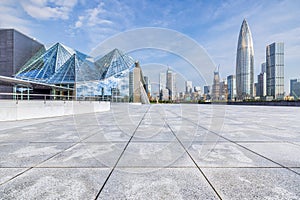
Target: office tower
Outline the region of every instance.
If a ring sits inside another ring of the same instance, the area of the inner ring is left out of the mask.
[[[169,99],[172,100],[176,100],[176,75],[172,70],[168,68],[167,73],[167,78],[166,83],[167,81],[166,87],[169,91]]]
[[[300,97],[300,79],[291,79],[290,82],[290,96],[293,96],[295,100],[296,99],[299,99]]]
[[[166,88],[166,73],[162,73],[164,72],[160,73],[159,80],[159,91],[161,91],[161,90]]]
[[[16,74],[25,63],[33,56],[39,51],[45,50],[44,46],[40,43],[34,39],[27,36],[13,29],[0,29],[0,75],[4,76],[11,77]],[[13,93],[13,86],[0,86],[0,93],[3,92],[8,93],[6,92]]]
[[[257,79],[258,79],[257,88],[257,96],[264,97],[267,95],[266,82],[266,73],[261,72],[258,76]]]
[[[214,74],[213,84],[212,89],[212,100],[219,100],[220,98],[220,82],[219,71],[215,71]]]
[[[187,94],[193,93],[192,92],[192,81],[185,81],[186,93]]]
[[[256,92],[256,96],[261,97],[263,97],[267,96],[267,81],[266,76],[267,78],[266,73],[266,64],[265,62],[261,64],[261,72],[257,77],[257,83]]]
[[[218,99],[223,100],[227,100],[228,98],[228,89],[227,80],[225,79],[221,81],[219,85],[220,85],[220,98]]]
[[[236,79],[235,75],[231,75],[227,77],[228,93],[228,100],[230,101],[234,101],[236,97]]]
[[[266,60],[267,80],[267,96],[273,96],[274,99],[283,99],[284,97],[284,43],[281,42],[279,43],[274,42],[266,47]]]
[[[206,95],[210,94],[210,86],[204,86],[204,94]]]
[[[236,64],[236,80],[237,98],[241,100],[243,99],[247,99],[253,97],[254,75],[254,52],[251,32],[249,27],[245,19],[244,18],[240,31],[238,41],[237,51]]]
[[[261,64],[261,73],[266,73],[266,62],[265,62]]]

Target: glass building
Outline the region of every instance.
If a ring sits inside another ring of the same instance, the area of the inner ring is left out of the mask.
[[[228,100],[230,101],[234,101],[236,97],[236,79],[235,75],[229,75],[231,76],[227,76],[228,93]]]
[[[138,63],[134,61],[131,57],[123,53],[117,49],[112,50],[112,51],[100,58],[96,59],[82,53],[57,42],[47,50],[43,50],[39,52],[26,63],[15,76],[15,77],[19,79],[54,85],[60,86],[73,89],[72,95],[78,100],[91,99],[101,99],[105,98],[120,102],[136,102],[149,103],[146,91],[144,87],[146,85],[142,71]]]
[[[267,80],[267,95],[269,96],[273,96],[274,99],[283,99],[284,97],[284,43],[280,42],[281,43],[273,43],[267,46],[266,49],[266,60]]]
[[[300,79],[291,79],[290,82],[290,96],[293,96],[295,100],[296,99],[299,99],[300,97]]]
[[[236,80],[237,98],[241,100],[251,98],[253,97],[254,75],[254,52],[251,32],[246,20],[244,19],[242,24],[241,27],[239,35],[237,48],[236,67]]]

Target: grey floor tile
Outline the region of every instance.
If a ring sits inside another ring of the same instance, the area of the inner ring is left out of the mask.
[[[205,144],[200,142],[193,142],[193,143],[186,145],[186,147],[193,158],[200,167],[279,167],[279,165],[273,163],[233,143],[224,142],[210,143]]]
[[[0,167],[32,167],[48,159],[58,153],[64,150],[72,145],[72,143],[0,143]]]
[[[0,168],[0,185],[14,177],[19,174],[25,171],[28,168]]]
[[[283,165],[287,167],[300,167],[300,146],[294,144],[288,143],[244,143],[240,144],[248,148],[253,151],[258,153],[270,159]]]
[[[124,149],[126,143],[79,143],[71,148],[57,155],[38,167],[113,167],[117,161]]]
[[[109,173],[111,169],[99,169],[95,168],[91,169],[83,169],[85,168],[77,169],[72,168],[70,169],[65,169],[61,168],[57,169],[49,168],[43,169],[33,169],[6,183],[0,186],[0,199],[69,199],[94,199]]]
[[[98,199],[168,199],[172,200],[177,199],[218,199],[216,195],[212,189],[201,174],[196,168],[192,169],[168,169],[168,168],[156,170],[151,172],[146,172],[142,169],[123,169],[113,172],[110,178],[101,193]]]
[[[173,141],[171,142],[165,142],[161,143],[153,142],[131,142],[128,146],[126,150],[118,163],[117,167],[160,167],[158,168],[173,166],[182,167],[186,166],[187,167],[196,167],[192,161],[185,151],[177,141]]]
[[[300,198],[300,176],[288,170],[281,168],[236,168],[232,169],[228,168],[204,168],[203,171],[206,176],[220,195],[224,200],[238,199],[284,199],[288,200],[295,199],[295,200]]]

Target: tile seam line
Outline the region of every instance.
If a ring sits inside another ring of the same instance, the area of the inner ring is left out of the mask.
[[[204,173],[200,168],[189,152],[187,150],[177,136],[174,132],[172,128],[171,128],[167,122],[166,121],[167,126],[168,126],[172,133],[180,144],[185,151],[188,155],[197,168],[205,179],[209,185],[213,190],[219,199],[222,200],[221,196],[220,195],[212,184]]]
[[[214,134],[226,140],[243,148],[261,157],[282,167],[283,168],[288,170],[298,175],[300,175],[300,173],[297,172],[271,159],[248,148],[238,143],[223,136],[211,130],[210,130],[207,128],[198,124],[195,124],[196,123],[192,121],[185,117],[181,117],[184,119],[190,122],[191,122],[196,125],[196,126],[201,128]],[[178,116],[179,115],[175,113],[171,111],[169,111],[176,115]]]
[[[149,110],[150,110],[151,105],[151,103],[149,107],[148,107],[146,111],[143,115],[143,116],[135,129],[132,135],[128,141],[119,157],[116,162],[112,169],[108,175],[105,181],[102,185],[100,189],[96,195],[97,196],[93,199],[97,200],[99,197],[105,186],[115,169],[124,153],[127,148],[129,144],[133,138],[137,130],[141,124]]]
[[[60,154],[77,145],[86,139],[89,139],[87,138],[91,137],[97,133],[93,134],[92,134],[77,142],[73,143],[70,144],[73,144],[69,146],[61,151],[58,152],[44,160],[33,166],[29,167],[24,167],[27,168],[23,171],[17,174],[6,181],[2,183],[0,183],[0,187],[1,186],[11,181],[27,172],[35,168],[39,168],[40,165],[46,162],[51,159]]]

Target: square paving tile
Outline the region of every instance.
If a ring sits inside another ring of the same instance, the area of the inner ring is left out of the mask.
[[[168,199],[172,200],[177,199],[217,199],[217,196],[201,174],[197,168],[189,169],[172,169],[168,168],[162,169],[154,169],[153,171],[147,172],[142,168],[137,168],[133,169],[122,169],[114,171],[100,194],[99,199]]]
[[[119,157],[123,151],[126,143],[79,143],[71,148],[57,155],[38,167],[113,167],[117,161]]]
[[[145,141],[143,142],[151,141],[164,142],[177,141],[176,137],[174,135],[168,127],[164,126],[157,125],[153,125],[146,128],[141,128],[139,127],[135,133],[133,139],[132,137],[132,141]]]
[[[0,185],[14,177],[22,172],[23,172],[28,168],[0,168]]]
[[[288,200],[295,199],[295,200],[300,198],[300,176],[288,170],[281,168],[213,168],[203,168],[204,173],[214,187],[220,195],[222,199],[226,200],[237,199],[284,199]]]
[[[294,144],[288,143],[242,143],[240,144],[244,146],[255,152],[256,152],[270,159],[283,165],[287,167],[300,167],[300,146]]]
[[[177,141],[170,142],[164,142],[160,143],[154,142],[131,142],[128,146],[126,150],[120,160],[117,166],[118,167],[167,167],[171,166],[182,167],[184,166],[191,167],[189,166],[196,167],[190,158],[185,151]]]
[[[72,145],[72,143],[0,143],[0,167],[32,167],[48,159],[58,153],[64,150]]]
[[[224,142],[212,143],[204,143],[195,142],[191,143],[185,143],[186,147],[193,158],[200,167],[279,167],[279,165],[273,163],[233,143]]]
[[[77,169],[73,168],[69,169],[57,168],[59,169],[49,168],[45,169],[41,168],[39,169],[33,169],[4,184],[0,186],[0,199],[94,199],[109,173],[111,169],[96,169],[98,168],[84,169],[85,168]]]

